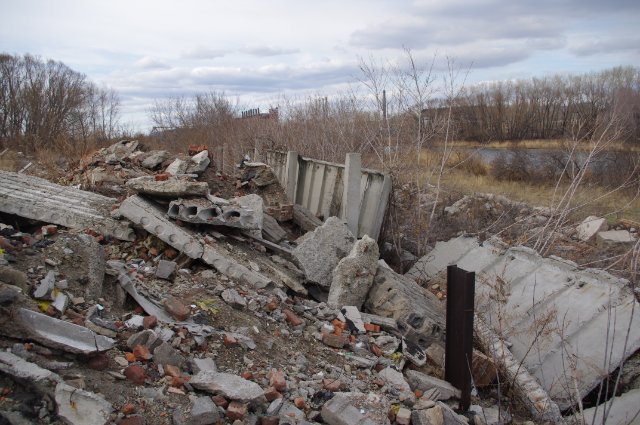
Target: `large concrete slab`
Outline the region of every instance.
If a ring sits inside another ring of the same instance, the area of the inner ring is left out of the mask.
[[[562,410],[575,404],[576,387],[582,397],[598,385],[601,380],[616,369],[621,361],[640,348],[640,307],[626,281],[599,270],[581,270],[572,262],[556,258],[543,258],[530,248],[516,247],[503,251],[498,244],[487,242],[480,246],[473,240],[457,238],[437,245],[435,249],[420,260],[407,275],[416,278],[444,281],[448,264],[456,264],[463,269],[476,272],[476,313],[494,331],[509,341],[512,354],[540,383]]]
[[[5,171],[0,171],[0,211],[31,219],[52,223],[75,229],[91,228],[105,235],[124,240],[133,241],[135,236],[127,221],[120,222],[111,218],[110,213],[117,200],[71,187],[58,185],[41,178]]]

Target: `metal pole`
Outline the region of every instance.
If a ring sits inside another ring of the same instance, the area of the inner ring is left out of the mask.
[[[446,324],[445,359],[445,379],[461,391],[460,410],[467,411],[470,405],[472,355],[475,282],[475,273],[466,271],[450,264],[447,269],[447,301]]]

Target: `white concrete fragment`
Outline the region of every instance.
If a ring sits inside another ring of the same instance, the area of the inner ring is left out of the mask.
[[[55,272],[51,269],[47,274],[44,279],[41,280],[39,285],[35,291],[32,297],[39,299],[46,299],[51,300],[51,293],[55,286]]]
[[[64,420],[67,424],[74,425],[101,425],[107,423],[110,419],[110,415],[113,410],[112,405],[102,397],[94,393],[73,387],[64,383],[60,383],[56,386],[55,395],[55,399],[57,406],[58,416]]]
[[[334,308],[340,308],[345,305],[350,306],[354,306],[360,310],[372,285],[376,272],[379,253],[377,243],[366,235],[361,239],[356,242],[347,257],[341,259],[333,271],[333,275],[328,297],[327,304]]]
[[[634,243],[635,239],[628,230],[612,230],[608,231],[604,231],[598,232],[596,237],[598,246],[603,247],[612,245],[625,244],[629,245]]]
[[[577,235],[580,240],[587,242],[594,238],[597,233],[601,231],[606,231],[608,226],[607,227],[606,219],[595,216],[590,216],[583,220],[581,224],[576,227]]]
[[[576,414],[577,423],[593,424],[624,425],[640,423],[640,389],[634,389],[610,400],[598,406],[584,410],[583,416]]]
[[[264,392],[260,386],[254,382],[245,379],[239,376],[230,373],[214,372],[207,370],[203,370],[193,376],[189,383],[195,388],[215,394],[219,394],[227,398],[244,402],[249,402],[257,399],[263,396]]]

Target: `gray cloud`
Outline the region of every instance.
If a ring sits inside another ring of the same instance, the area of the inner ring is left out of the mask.
[[[610,37],[601,39],[591,40],[579,43],[570,47],[569,51],[575,55],[583,57],[598,54],[605,54],[615,52],[630,51],[640,53],[640,37],[636,36],[629,37]]]
[[[203,47],[197,47],[188,50],[182,53],[181,57],[185,59],[194,59],[198,60],[203,59],[213,59],[222,57],[230,53],[230,50],[222,49],[215,49]]]
[[[267,57],[285,55],[297,53],[299,52],[299,49],[293,49],[277,48],[269,46],[250,46],[238,50],[243,53],[255,56],[262,57]]]

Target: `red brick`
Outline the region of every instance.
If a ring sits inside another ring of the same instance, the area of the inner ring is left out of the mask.
[[[97,354],[89,359],[87,363],[87,366],[92,369],[97,370],[104,370],[108,368],[109,366],[109,357],[105,354]]]
[[[334,348],[341,348],[348,343],[348,337],[344,335],[324,334],[322,340],[324,344]]]
[[[143,325],[144,329],[151,329],[157,326],[158,320],[156,316],[155,315],[151,315],[149,316],[145,316],[143,320]]]
[[[294,400],[294,405],[299,409],[304,409],[304,408],[306,404],[304,398],[300,397],[296,397]]]
[[[173,377],[178,377],[182,376],[182,374],[179,368],[173,365],[172,365],[166,364],[168,365],[163,365],[165,375]]]
[[[270,386],[274,388],[279,392],[286,391],[287,385],[284,374],[281,370],[273,369],[269,373],[269,382]]]
[[[161,173],[163,174],[158,174],[154,176],[155,181],[164,181],[168,180],[171,175],[168,173]]]
[[[278,392],[275,388],[271,387],[269,387],[265,392],[265,398],[270,402],[278,398],[282,398],[282,394]]]
[[[213,402],[218,406],[223,408],[226,409],[229,403],[223,396],[219,395],[213,395],[212,398]]]
[[[146,361],[151,359],[152,355],[147,347],[142,345],[136,345],[133,350],[133,353],[136,359],[142,361]]]
[[[172,296],[170,296],[165,299],[164,306],[168,313],[172,316],[179,321],[183,321],[187,320],[190,315],[190,308],[188,307],[177,298]]]
[[[229,419],[234,420],[243,420],[247,413],[247,406],[244,404],[237,401],[231,401],[229,405],[226,410],[226,415]]]
[[[278,416],[264,416],[260,418],[260,425],[279,425],[280,419]]]
[[[284,309],[283,312],[285,314],[287,322],[292,326],[298,326],[302,324],[303,322],[294,312],[288,309]]]
[[[243,372],[241,376],[245,379],[248,380],[252,380],[254,377],[252,372],[246,371],[247,372]]]
[[[369,323],[365,323],[364,326],[365,330],[369,332],[380,332],[380,326],[378,325],[373,324]]]
[[[178,255],[178,251],[170,247],[169,247],[165,249],[164,252],[165,257],[169,260],[171,260],[177,257]]]
[[[238,340],[234,337],[229,334],[225,333],[223,337],[223,343],[225,347],[231,347],[238,346],[239,344]]]
[[[140,385],[144,384],[146,376],[145,371],[143,367],[139,365],[130,365],[124,370],[124,374],[129,380],[135,384]]]
[[[128,415],[134,413],[135,413],[136,409],[135,405],[131,403],[126,403],[121,409],[122,413],[126,414],[124,415]]]

